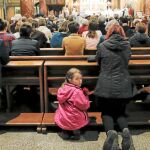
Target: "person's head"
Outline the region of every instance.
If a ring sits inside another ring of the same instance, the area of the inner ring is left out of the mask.
[[[46,26],[46,22],[45,18],[40,17],[39,20],[39,26]]]
[[[69,83],[73,84],[80,87],[82,84],[82,74],[80,70],[76,68],[72,68],[68,70],[66,74],[66,82]]]
[[[124,23],[128,23],[128,18],[126,17],[121,17],[120,20],[120,22],[124,24]]]
[[[146,27],[145,23],[140,22],[136,24],[136,31],[140,33],[145,33],[146,31]]]
[[[67,18],[67,20],[71,22],[74,21],[72,14],[71,16],[70,14]]]
[[[98,28],[98,23],[96,21],[92,21],[89,23],[88,30],[91,31],[96,31]]]
[[[111,20],[107,23],[107,24],[105,28],[106,31],[108,31],[109,27],[113,25],[119,25],[119,22],[115,19]]]
[[[68,21],[64,21],[60,26],[59,31],[60,32],[68,32]]]
[[[106,19],[107,18],[102,15],[101,14],[98,18],[99,25],[100,24],[104,24],[106,20]]]
[[[27,20],[27,22],[28,22],[32,24],[32,22],[33,18],[31,17],[30,16]]]
[[[70,22],[68,26],[70,33],[77,33],[79,29],[79,24],[76,22],[71,22],[71,24]]]
[[[32,25],[30,23],[26,22],[24,23],[23,23],[20,29],[20,36],[23,37],[30,37],[30,35],[32,31]]]
[[[97,35],[96,31],[98,28],[98,23],[94,21],[92,21],[91,23],[90,21],[88,28],[88,32],[87,36],[90,38],[94,38],[98,36]]]
[[[89,25],[89,21],[87,19],[83,19],[82,22],[83,27],[84,26],[88,26]]]
[[[4,20],[0,18],[0,31],[8,30],[7,29],[7,21]]]
[[[22,18],[22,22],[27,22],[27,19],[24,15]]]
[[[118,34],[124,38],[125,40],[126,37],[125,33],[123,29],[120,25],[115,24],[111,25],[108,29],[107,34],[106,33],[105,39],[109,39],[113,34]]]
[[[33,19],[32,22],[32,28],[38,28],[39,26],[39,24],[37,20],[35,19]]]
[[[23,23],[20,19],[16,24],[15,28],[15,32],[19,32],[21,26],[22,26]]]

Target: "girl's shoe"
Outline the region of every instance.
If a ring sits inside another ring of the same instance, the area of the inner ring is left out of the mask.
[[[71,136],[69,131],[65,130],[61,130],[63,131],[57,134],[64,140],[66,140],[70,139]]]
[[[72,136],[69,138],[72,140],[80,140],[80,136],[81,138],[80,134],[80,130],[76,130],[72,131]]]

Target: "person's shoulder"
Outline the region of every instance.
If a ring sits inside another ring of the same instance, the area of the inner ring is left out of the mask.
[[[21,40],[19,38],[14,40],[13,39],[12,44],[14,43],[17,43]]]
[[[33,39],[31,39],[31,42],[34,44],[38,44],[38,41]]]

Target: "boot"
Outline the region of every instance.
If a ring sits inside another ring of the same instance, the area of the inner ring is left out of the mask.
[[[128,128],[124,128],[123,131],[122,138],[123,136],[122,145],[122,150],[135,150],[133,143],[132,137]]]
[[[72,139],[70,140],[80,140],[81,136],[80,134],[80,130],[76,130],[72,131],[72,133],[73,134],[70,138]]]
[[[107,133],[107,137],[105,141],[103,146],[103,150],[119,150],[118,137],[117,132],[113,130],[109,130]]]

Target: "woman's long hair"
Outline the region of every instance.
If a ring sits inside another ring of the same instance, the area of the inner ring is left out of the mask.
[[[93,21],[89,23],[88,30],[87,37],[92,38],[96,38],[97,36],[96,29],[97,31],[98,26],[97,22]]]
[[[120,25],[112,24],[114,25],[111,25],[108,29],[107,33],[105,37],[106,40],[110,38],[111,36],[111,35],[115,34],[119,34],[121,36],[125,39],[126,37],[125,33],[123,29]]]

